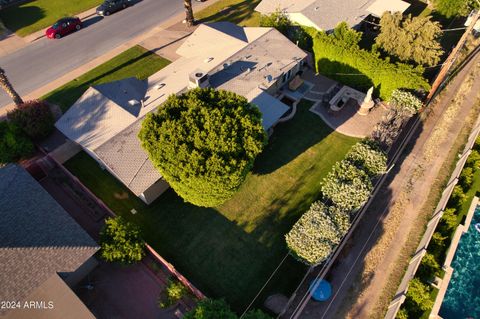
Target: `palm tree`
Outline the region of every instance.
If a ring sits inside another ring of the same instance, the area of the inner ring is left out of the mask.
[[[190,0],[184,0],[184,4],[186,15],[186,22],[188,27],[193,26],[194,22],[194,19],[192,5],[192,1]]]
[[[19,95],[14,89],[7,77],[4,70],[0,67],[0,86],[12,99],[16,106],[23,104],[23,100],[22,99]]]

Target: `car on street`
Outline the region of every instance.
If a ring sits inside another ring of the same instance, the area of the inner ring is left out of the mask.
[[[108,16],[113,13],[121,10],[126,8],[131,5],[132,5],[132,1],[130,0],[107,0],[98,7],[97,6],[96,13],[99,15],[104,16]]]
[[[82,27],[82,23],[80,19],[76,17],[67,17],[59,20],[46,30],[45,34],[49,38],[54,39],[52,38],[58,39],[68,34],[81,29]]]

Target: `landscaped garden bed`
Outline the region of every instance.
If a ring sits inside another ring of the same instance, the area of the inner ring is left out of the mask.
[[[301,101],[296,116],[290,121],[278,125],[265,150],[257,159],[254,167],[237,194],[223,205],[215,208],[201,208],[186,203],[170,189],[152,204],[147,206],[106,171],[102,171],[97,163],[85,153],[80,153],[64,165],[116,213],[139,226],[146,241],[207,295],[211,297],[225,297],[235,310],[241,311],[246,307],[287,253],[284,236],[318,196],[322,179],[326,176],[335,162],[343,158],[349,149],[358,139],[347,137],[332,131],[314,114],[308,111],[312,102]],[[306,269],[304,265],[288,257],[259,300],[260,304],[268,294],[280,292],[289,295],[295,288]],[[137,212],[132,215],[132,208]]]

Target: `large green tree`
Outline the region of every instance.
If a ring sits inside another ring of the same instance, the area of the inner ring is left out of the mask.
[[[139,228],[125,220],[119,216],[114,218],[109,218],[105,221],[105,225],[100,234],[100,241],[101,249],[100,251],[101,257],[107,261],[114,262],[119,262],[125,264],[131,264],[140,261],[145,255],[145,250],[144,242],[141,238]]]
[[[436,65],[440,60],[443,51],[439,41],[442,34],[440,23],[432,21],[430,16],[424,17],[412,17],[409,15],[405,17],[399,12],[394,13],[386,12],[382,17],[380,23],[381,27],[381,31],[376,39],[376,43],[384,49],[388,53],[398,57],[402,61],[412,61],[422,65]]]
[[[9,121],[0,121],[0,165],[15,161],[28,156],[34,152],[34,146],[30,139],[23,133],[22,129],[13,123]]]
[[[446,17],[449,18],[456,16],[464,16],[468,14],[469,9],[476,5],[475,1],[469,0],[434,0],[433,2],[435,10]]]
[[[256,157],[262,150],[268,139],[261,123],[261,114],[257,107],[251,104],[243,97],[231,92],[208,88],[191,90],[179,96],[171,95],[156,113],[150,113],[143,122],[139,137],[151,160],[174,190],[186,201],[199,206],[212,207],[220,205],[232,196],[238,189],[251,169]]]

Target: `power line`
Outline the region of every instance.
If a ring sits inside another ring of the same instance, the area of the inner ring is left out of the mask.
[[[243,317],[247,312],[253,304],[273,277],[289,255],[288,251],[287,253],[282,260],[278,265],[274,271],[272,273],[268,279],[248,306],[244,311],[240,317],[240,319],[244,318]]]

